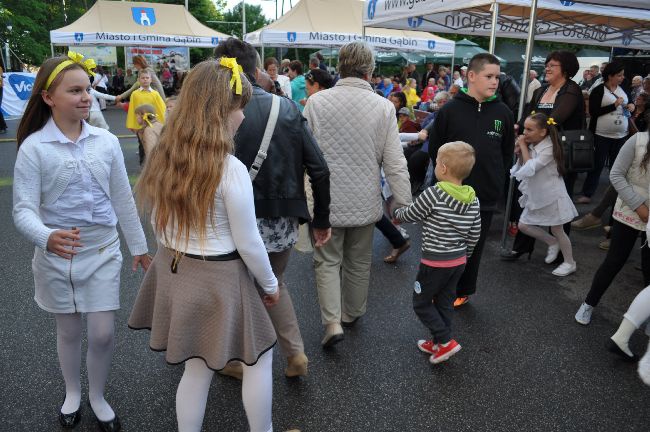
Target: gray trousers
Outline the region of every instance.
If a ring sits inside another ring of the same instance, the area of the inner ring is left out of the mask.
[[[370,271],[372,258],[372,244],[375,223],[364,226],[345,228],[332,228],[331,238],[324,246],[314,249],[314,256],[316,280],[322,319],[323,324],[339,323],[343,321],[350,322],[366,313]]]
[[[434,343],[448,343],[451,339],[451,325],[457,286],[466,265],[447,268],[435,268],[420,264],[413,295],[413,308],[420,321],[430,330]]]
[[[292,301],[284,280],[284,275],[292,249],[290,248],[281,252],[269,252],[268,254],[272,269],[278,281],[280,297],[278,303],[271,307],[267,307],[267,311],[270,317],[277,335],[278,341],[283,355],[287,357],[296,355],[304,352],[304,346]]]

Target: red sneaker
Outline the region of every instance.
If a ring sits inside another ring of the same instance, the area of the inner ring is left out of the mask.
[[[432,342],[434,341],[430,340],[418,340],[417,344],[419,349],[423,352],[431,355],[435,354],[438,350],[439,349],[439,345]]]
[[[429,360],[431,364],[437,364],[447,360],[456,353],[461,350],[461,345],[452,339],[446,346],[441,344],[440,343],[438,351],[433,354]]]
[[[453,305],[455,309],[456,308],[459,307],[469,302],[469,296],[464,296],[456,298]]]

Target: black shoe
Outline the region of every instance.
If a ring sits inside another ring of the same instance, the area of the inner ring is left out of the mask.
[[[81,405],[78,410],[72,413],[66,414],[59,412],[59,422],[62,428],[67,429],[74,429],[79,422],[81,418]]]
[[[98,419],[96,415],[93,410],[93,414],[98,425],[100,430],[103,432],[117,432],[121,431],[121,424],[119,418],[116,414],[112,420],[106,421],[102,421]],[[87,403],[90,405],[90,402]],[[92,405],[91,410],[92,412]]]
[[[629,362],[638,362],[639,359],[637,355],[635,354],[631,357],[620,348],[613,340],[609,339],[608,338],[607,345],[607,349],[611,352],[616,354],[620,356],[624,359]]]
[[[356,317],[351,321],[350,322],[342,321],[341,322],[342,327],[349,328],[351,328],[355,326],[360,317]]]
[[[505,251],[500,254],[500,256],[501,260],[506,261],[515,261],[519,259],[522,255],[528,254],[528,260],[531,260],[532,251],[523,251],[519,252],[514,250],[512,251]]]

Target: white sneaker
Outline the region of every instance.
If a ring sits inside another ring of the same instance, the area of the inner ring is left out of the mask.
[[[587,325],[590,323],[592,314],[594,308],[584,302],[579,309],[575,316],[575,320],[579,323],[583,325]]]
[[[645,355],[641,359],[638,364],[638,374],[641,379],[645,384],[650,386],[650,344],[648,348]]]
[[[564,262],[554,270],[553,270],[552,274],[558,276],[564,277],[575,272],[577,268],[577,266],[575,262],[572,264],[565,262]]]
[[[550,264],[554,262],[557,258],[560,250],[559,244],[555,244],[548,247],[547,254],[545,258],[545,263]]]

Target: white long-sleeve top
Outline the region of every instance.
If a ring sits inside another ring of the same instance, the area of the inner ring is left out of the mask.
[[[71,190],[69,186],[81,163],[85,166],[110,202],[132,255],[141,255],[147,253],[147,244],[137,212],[118,139],[108,131],[83,123],[82,132],[94,139],[84,142],[83,152],[75,156],[67,146],[72,144],[53,137],[51,126],[57,129],[51,118],[44,128],[28,136],[20,146],[14,169],[13,198],[13,218],[18,231],[38,247],[46,251],[48,237],[57,229],[64,228],[70,229],[73,225],[62,227],[47,226],[43,218],[43,208],[46,207],[51,212],[57,212],[57,203],[72,203],[81,197],[68,195]],[[65,217],[68,210],[62,210],[61,217]],[[91,219],[89,224],[95,223]]]
[[[252,185],[247,169],[236,157],[229,155],[225,162],[223,175],[215,195],[214,213],[211,220],[206,220],[206,240],[201,243],[197,232],[190,232],[189,239],[181,238],[179,245],[175,245],[175,226],[168,226],[164,234],[158,234],[158,240],[167,247],[190,254],[207,256],[214,255],[223,255],[237,250],[242,259],[258,283],[267,294],[274,294],[278,288],[278,282],[272,270],[266,249],[257,228]]]
[[[108,94],[102,93],[98,91],[91,87],[89,92],[92,96],[92,103],[90,111],[102,111],[98,99],[103,99],[111,102],[115,101],[116,97]]]

